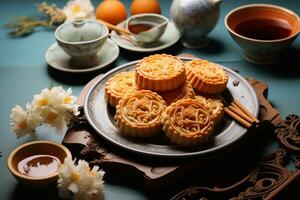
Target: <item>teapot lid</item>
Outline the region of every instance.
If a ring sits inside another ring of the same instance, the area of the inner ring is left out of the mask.
[[[70,21],[65,23],[61,25],[56,29],[55,34],[56,39],[71,43],[78,43],[95,40],[104,37],[108,34],[108,28],[103,24],[102,23],[95,20],[89,20],[75,19],[77,20]]]

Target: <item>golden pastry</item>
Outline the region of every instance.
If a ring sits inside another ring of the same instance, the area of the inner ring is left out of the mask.
[[[204,60],[194,60],[185,63],[187,78],[194,88],[200,91],[201,92],[211,94],[216,94],[222,92],[226,87],[228,80],[228,76],[224,69],[219,66],[218,64]]]
[[[161,96],[156,93],[149,90],[137,90],[121,99],[116,107],[116,113],[115,117],[116,125],[119,129],[119,133],[125,136],[134,137],[145,137],[154,135],[161,131],[161,122],[160,122],[163,111],[164,112],[166,105],[164,101]]]
[[[163,130],[172,143],[176,144],[180,146],[195,146],[205,142],[213,131],[213,123],[209,112],[207,107],[199,101],[195,99],[184,99],[176,102],[167,107],[164,113],[162,118]]]
[[[133,71],[126,71],[115,75],[108,80],[105,86],[105,97],[107,102],[112,106],[116,106],[119,100],[124,96],[131,93],[137,89],[135,82],[135,72]]]
[[[195,97],[195,93],[193,89],[193,88],[190,83],[186,80],[182,85],[177,88],[176,88],[172,90],[162,92],[158,92],[158,93],[165,101],[167,105],[169,105],[174,102],[181,99],[193,98]]]
[[[214,123],[215,124],[219,123],[222,119],[224,114],[224,106],[220,97],[221,96],[215,95],[198,95],[198,94],[194,97],[203,103],[209,108],[211,115],[212,120]]]
[[[182,61],[177,57],[165,54],[157,54],[147,57],[143,58],[136,66],[136,83],[139,88],[152,90],[155,91],[165,91],[174,89],[178,87],[183,84],[186,78],[184,65]]]

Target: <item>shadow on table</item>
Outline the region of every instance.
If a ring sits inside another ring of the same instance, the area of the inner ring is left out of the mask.
[[[177,55],[182,54],[184,49],[186,49],[181,43],[181,41],[179,41],[172,46],[166,49],[160,50],[162,51],[150,52],[134,52],[120,48],[120,55],[129,61],[138,60],[150,55],[157,54],[166,54]],[[196,52],[200,51],[199,52],[210,55],[217,54],[219,54],[224,51],[224,45],[218,39],[210,37],[209,40],[209,44],[206,46],[202,48],[195,48],[189,49]]]
[[[50,187],[46,189],[31,189],[26,187],[19,183],[12,194],[13,194],[11,198],[9,199],[14,200],[22,200],[26,199],[27,200],[36,199],[51,200],[55,200],[59,199],[58,196],[58,192],[56,186]]]
[[[48,66],[47,71],[49,75],[52,78],[56,81],[60,83],[75,85],[84,85],[86,84],[92,79],[100,74],[104,73],[111,69],[112,69],[117,66],[116,63],[112,63],[112,64],[108,66],[105,68],[95,71],[90,72],[78,73],[65,72],[57,70]]]
[[[196,48],[193,50],[198,51],[204,54],[211,55],[216,55],[222,53],[224,50],[224,44],[217,39],[212,37],[208,37],[209,42],[208,45],[202,48]]]
[[[180,53],[184,48],[181,44],[180,42],[176,42],[173,46],[169,47],[169,48],[158,51],[152,52],[135,52],[120,48],[120,55],[124,58],[129,61],[139,60],[147,56],[149,56],[155,54],[167,54],[176,55],[180,54]]]
[[[300,56],[300,48],[292,47],[291,47],[285,52],[284,52],[278,62],[271,65],[268,65],[256,67],[265,73],[271,74],[278,77],[292,78],[296,78],[300,77],[300,64],[299,60]]]

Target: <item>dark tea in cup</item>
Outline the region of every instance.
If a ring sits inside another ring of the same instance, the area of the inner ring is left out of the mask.
[[[138,34],[142,32],[148,31],[149,30],[154,27],[158,25],[158,24],[146,22],[141,22],[137,24],[130,24],[129,23],[128,28],[131,33]]]
[[[292,28],[289,23],[279,19],[265,18],[252,18],[254,19],[250,19],[243,21],[242,21],[235,26],[234,31],[239,34],[246,37],[254,39],[263,40],[276,40],[280,39],[285,38],[291,35],[292,31]]]

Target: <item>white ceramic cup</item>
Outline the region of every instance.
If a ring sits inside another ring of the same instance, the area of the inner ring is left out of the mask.
[[[102,23],[95,20],[74,20],[76,21],[67,22],[61,25],[56,29],[55,33],[55,37],[58,44],[65,52],[71,56],[71,60],[72,66],[81,67],[90,67],[95,65],[99,63],[99,57],[97,55],[103,46],[108,36],[109,31],[107,27]]]
[[[167,18],[162,15],[150,13],[146,13],[144,14],[140,14],[134,15],[128,18],[125,25],[127,30],[130,32],[133,39],[134,40],[139,43],[145,44],[153,42],[158,41],[165,31],[168,23],[169,22],[168,18]],[[144,25],[146,24],[152,26],[149,30],[143,31],[139,33],[133,32],[132,26],[137,25]]]

